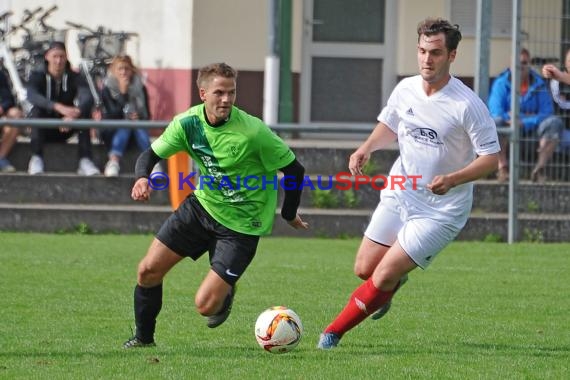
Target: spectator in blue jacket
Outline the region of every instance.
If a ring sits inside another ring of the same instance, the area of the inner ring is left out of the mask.
[[[554,109],[552,99],[547,84],[537,72],[530,68],[531,57],[529,51],[523,48],[520,54],[520,105],[518,125],[522,128],[521,137],[535,137],[539,139],[538,159],[530,178],[535,180],[543,169],[557,145],[563,128],[563,123],[561,119],[554,115]],[[488,100],[489,111],[498,126],[511,126],[511,70],[507,69],[496,78],[492,85]],[[501,151],[499,156],[497,177],[499,181],[508,181],[508,167],[507,152],[508,138],[500,137]]]

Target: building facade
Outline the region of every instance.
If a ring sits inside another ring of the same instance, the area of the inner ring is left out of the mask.
[[[441,16],[461,25],[464,36],[457,59],[452,68],[453,74],[472,85],[475,70],[476,30],[476,2],[468,0],[351,0],[349,7],[345,0],[281,0],[276,3],[290,1],[285,20],[289,25],[290,35],[287,40],[291,49],[283,55],[289,59],[291,92],[292,121],[301,123],[372,124],[391,90],[400,78],[417,73],[416,50],[416,24],[427,16]],[[128,43],[128,53],[132,55],[146,78],[150,94],[153,119],[168,119],[199,101],[195,80],[197,69],[207,63],[225,61],[240,70],[237,105],[258,116],[263,117],[264,77],[265,62],[270,48],[269,34],[271,0],[150,0],[143,2],[135,0],[52,0],[0,0],[0,12],[13,11],[10,22],[16,24],[30,11],[39,8],[59,7],[47,20],[52,27],[68,30],[66,39],[72,63],[77,66],[80,58],[77,37],[82,33],[69,26],[69,21],[96,29],[100,26],[110,30],[136,33]],[[493,77],[510,65],[512,0],[493,0],[489,74]],[[560,15],[564,6],[562,0],[548,0],[538,9],[526,9],[523,0],[523,12],[539,12],[556,16],[549,28],[555,40],[563,31]],[[560,46],[546,45],[531,53],[539,57],[560,57]],[[20,43],[18,34],[8,40],[11,45]],[[533,34],[532,25],[523,26],[524,33]]]

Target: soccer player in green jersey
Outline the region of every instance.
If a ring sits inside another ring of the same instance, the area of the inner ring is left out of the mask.
[[[153,346],[156,320],[162,305],[162,281],[168,271],[186,256],[196,260],[208,250],[210,267],[195,296],[195,304],[199,313],[206,317],[208,327],[213,328],[223,323],[229,316],[235,292],[235,285],[254,257],[260,236],[271,233],[277,202],[277,186],[285,183],[281,215],[294,229],[308,229],[308,224],[297,215],[301,194],[304,169],[288,146],[260,120],[235,107],[237,72],[225,63],[210,64],[198,71],[197,83],[202,103],[174,117],[165,131],[137,160],[135,170],[137,179],[132,190],[132,198],[137,201],[148,201],[152,187],[148,180],[152,169],[158,161],[181,151],[187,152],[199,166],[201,176],[208,179],[207,183],[198,187],[163,224],[138,267],[137,283],[134,293],[135,335],[123,344],[124,348]],[[285,182],[277,179],[277,169],[284,174]]]

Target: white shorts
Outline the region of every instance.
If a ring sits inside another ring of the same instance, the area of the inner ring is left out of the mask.
[[[461,229],[453,225],[421,215],[410,215],[407,210],[403,209],[397,199],[392,196],[384,196],[374,212],[364,235],[373,241],[382,245],[391,246],[397,240],[407,254],[420,268],[425,269],[442,249],[455,239]]]

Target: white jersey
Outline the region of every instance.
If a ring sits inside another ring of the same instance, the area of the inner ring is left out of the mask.
[[[473,161],[477,155],[486,155],[496,153],[500,151],[496,126],[486,106],[474,92],[453,76],[441,90],[429,96],[423,91],[421,75],[417,75],[402,80],[393,91],[385,107],[378,117],[378,121],[382,122],[398,135],[400,156],[391,168],[390,176],[421,176],[417,181],[417,189],[413,190],[413,182],[409,178],[405,184],[405,189],[401,189],[397,186],[382,191],[382,196],[386,192],[394,196],[399,200],[406,218],[421,216],[448,222],[462,228],[468,217],[472,206],[473,184],[468,183],[454,187],[444,195],[435,195],[425,187],[437,175],[449,174],[463,168]]]

